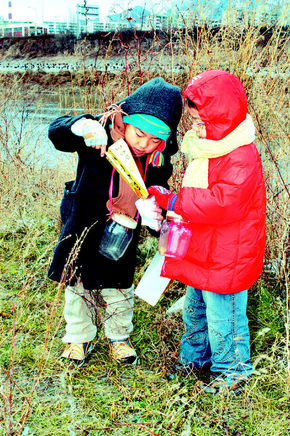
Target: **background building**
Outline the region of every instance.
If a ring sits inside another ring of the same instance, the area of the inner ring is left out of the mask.
[[[73,33],[70,28],[70,23],[69,23],[65,21],[44,21],[43,25],[47,28],[47,33],[50,34],[58,34]]]
[[[77,4],[76,9],[77,37],[82,33],[91,33],[97,31],[100,19],[99,12],[99,6],[91,5],[84,6],[84,4]]]
[[[31,10],[31,16],[26,20],[12,21],[18,9],[14,6],[15,0],[7,0],[5,15],[0,18],[0,36],[14,37],[47,34],[72,34],[79,38],[81,34],[86,34],[98,32],[113,32],[119,29],[149,30],[154,29],[166,31],[171,28],[180,28],[205,25],[206,24],[214,26],[225,25],[235,26],[241,24],[270,25],[277,21],[286,26],[289,20],[283,0],[246,0],[221,0],[171,0],[171,2],[160,0],[158,6],[149,11],[142,6],[134,6],[117,13],[112,13],[104,16],[100,22],[100,7],[94,3],[86,5],[79,3],[69,9],[66,18],[61,17],[43,21],[43,13],[41,17],[35,8],[26,7]],[[90,0],[93,2],[98,0]]]
[[[47,34],[48,30],[47,26],[42,26],[34,24],[36,23],[30,22],[0,22],[0,37],[16,37],[33,36]]]

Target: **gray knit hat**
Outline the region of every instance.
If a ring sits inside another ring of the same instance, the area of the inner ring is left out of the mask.
[[[178,87],[168,83],[162,78],[158,77],[151,80],[142,85],[132,94],[123,100],[122,109],[125,112],[129,115],[140,113],[154,116],[160,119],[168,125],[171,130],[171,134],[167,141],[166,149],[169,155],[172,155],[177,152],[178,148],[177,141],[177,127],[181,117],[182,111],[182,98],[181,93]]]

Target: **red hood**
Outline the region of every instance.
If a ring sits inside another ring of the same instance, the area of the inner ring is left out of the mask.
[[[223,70],[210,70],[202,73],[194,77],[188,84],[184,92],[184,98],[188,97],[197,106],[200,117],[205,123],[207,133],[206,138],[216,140],[222,139],[237,127],[241,122],[245,120],[247,113],[247,99],[245,91],[239,79],[235,76]]]

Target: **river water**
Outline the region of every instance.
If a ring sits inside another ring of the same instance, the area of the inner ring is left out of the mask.
[[[31,110],[28,116],[28,123],[31,122],[34,124],[36,130],[35,133],[38,137],[38,145],[36,150],[41,162],[42,167],[53,168],[60,165],[70,166],[71,165],[74,154],[61,152],[55,149],[52,143],[48,138],[48,128],[50,123],[57,117],[65,114],[74,115],[80,114],[84,112],[84,109],[80,107],[77,109],[69,106],[63,107],[54,95],[46,95],[45,99],[40,107],[31,108]]]
[[[24,99],[7,99],[0,110],[0,156],[8,159],[12,157],[18,156],[24,164],[30,165],[35,169],[41,168],[50,169],[64,168],[71,169],[76,167],[76,154],[57,151],[48,137],[48,132],[49,124],[59,116],[66,114],[72,115],[76,115],[89,111],[84,106],[84,100],[80,94],[73,96],[66,95],[55,92],[45,92],[40,95],[32,94],[28,100]],[[290,174],[286,171],[285,162],[279,161],[280,171],[287,180]],[[256,140],[257,146],[261,154],[262,159],[265,160],[265,147]],[[98,110],[94,108],[91,113],[96,114]]]
[[[65,153],[57,151],[48,137],[48,132],[49,124],[57,117],[65,114],[76,115],[85,112],[80,101],[71,102],[67,99],[61,102],[58,94],[52,93],[46,93],[41,96],[37,95],[33,98],[11,101],[6,100],[6,103],[0,112],[0,130],[2,134],[2,145],[0,152],[5,159],[15,158],[15,156],[27,165],[37,168],[46,168],[53,169],[61,166],[70,167],[75,160],[75,153]]]

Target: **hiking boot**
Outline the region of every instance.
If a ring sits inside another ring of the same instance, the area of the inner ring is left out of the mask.
[[[126,364],[130,364],[135,365],[137,362],[137,355],[135,350],[129,339],[129,338],[125,339],[119,340],[114,340],[108,339],[109,344],[112,358],[119,363]]]
[[[87,342],[83,343],[76,343],[78,344],[71,343],[67,343],[65,347],[64,351],[61,357],[62,359],[71,361],[75,363],[77,367],[81,367],[85,362],[85,360],[88,355],[91,351],[93,347],[91,343],[92,342]]]
[[[231,392],[236,394],[242,391],[242,390],[245,385],[250,380],[246,376],[231,374],[227,375],[220,373],[222,374],[216,374],[211,376],[211,381],[208,383],[201,382],[197,382],[197,386],[204,392],[209,393],[215,395],[223,395],[227,394]]]

